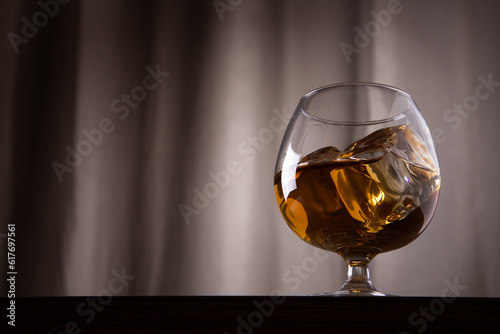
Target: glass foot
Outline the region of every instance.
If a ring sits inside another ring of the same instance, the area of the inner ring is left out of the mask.
[[[378,297],[392,297],[392,295],[385,294],[377,291],[375,290],[370,291],[368,290],[341,290],[333,292],[325,293],[314,294],[310,296],[325,297],[369,297],[373,296]]]

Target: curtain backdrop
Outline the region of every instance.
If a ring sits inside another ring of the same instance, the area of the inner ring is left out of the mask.
[[[0,85],[1,188],[0,283],[6,293],[7,224],[16,224],[16,296],[95,295],[107,290],[120,295],[148,295],[305,294],[336,290],[346,276],[345,265],[339,255],[320,252],[297,238],[287,227],[278,210],[273,191],[274,164],[286,123],[302,95],[317,87],[338,82],[367,81],[394,85],[412,94],[434,135],[443,178],[439,207],[428,229],[415,242],[397,251],[379,255],[371,264],[372,281],[380,291],[403,295],[438,295],[450,284],[460,284],[460,296],[500,296],[498,255],[500,251],[500,183],[497,171],[500,116],[500,3],[495,1],[259,1],[255,0],[157,1],[22,1],[1,2]]]

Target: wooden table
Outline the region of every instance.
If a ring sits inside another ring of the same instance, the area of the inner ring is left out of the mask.
[[[221,334],[284,333],[494,333],[500,333],[500,298],[457,298],[453,300],[445,300],[439,297],[309,297],[287,296],[276,297],[264,296],[196,296],[92,297],[81,296],[77,297],[39,297],[15,299],[15,330],[7,324],[8,318],[2,315],[1,333],[151,333],[217,333]],[[2,310],[6,311],[9,300],[2,297]]]

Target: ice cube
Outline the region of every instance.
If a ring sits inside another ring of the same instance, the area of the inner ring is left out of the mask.
[[[333,169],[330,174],[336,186],[342,201],[353,218],[364,223],[367,231],[375,233],[381,229],[387,224],[402,219],[427,200],[432,193],[439,188],[439,172],[434,166],[433,160],[422,139],[416,135],[410,127],[404,125],[378,130],[353,144],[338,155],[338,160],[353,159],[359,163],[343,168]]]
[[[367,160],[380,158],[390,152],[413,164],[433,170],[436,169],[433,158],[426,145],[424,140],[417,134],[413,130],[410,126],[404,125],[380,129],[372,133],[347,147],[344,151],[339,154],[337,160]]]
[[[331,146],[327,146],[319,149],[305,156],[301,159],[300,158],[300,163],[306,163],[304,162],[311,163],[331,162],[335,160],[337,160],[336,159],[340,153],[340,150],[335,147]]]
[[[398,126],[380,129],[374,132],[354,143],[350,145],[342,152],[338,156],[339,160],[349,159],[352,160],[364,160],[380,158],[395,146],[399,139],[398,135],[406,129],[406,125]]]
[[[390,151],[413,164],[433,170],[437,169],[432,156],[427,147],[426,143],[419,135],[415,133],[411,127],[406,126],[404,130],[400,133],[398,133],[398,140],[395,146]]]

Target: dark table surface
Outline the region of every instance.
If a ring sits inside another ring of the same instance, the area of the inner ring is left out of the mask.
[[[354,297],[244,296],[156,296],[132,297],[80,296],[76,297],[35,297],[15,299],[15,327],[7,325],[9,318],[4,316],[0,328],[1,333],[171,333],[218,333],[222,334],[283,333],[489,333],[500,333],[500,298],[462,298],[444,299],[440,297]],[[10,299],[2,298],[2,308],[8,316]]]

